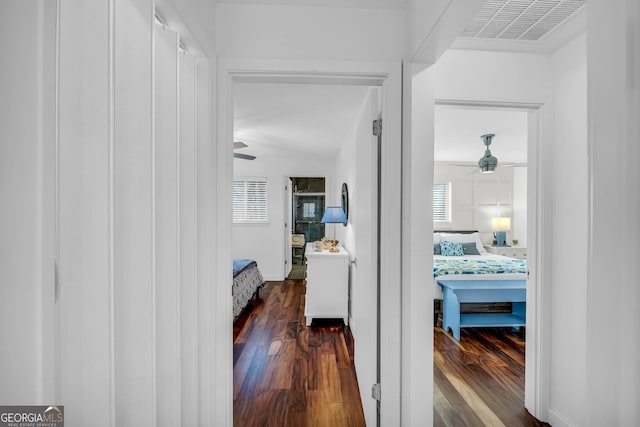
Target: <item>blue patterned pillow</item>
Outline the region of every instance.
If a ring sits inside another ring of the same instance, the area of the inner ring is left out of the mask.
[[[440,241],[441,253],[444,256],[464,256],[463,248],[461,242],[456,242],[442,241],[441,243]]]

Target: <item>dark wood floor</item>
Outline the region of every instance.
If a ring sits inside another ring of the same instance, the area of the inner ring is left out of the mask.
[[[339,323],[314,324],[310,327],[305,326],[304,312],[305,284],[304,280],[288,280],[280,282],[268,282],[260,292],[260,298],[252,302],[234,323],[234,426],[365,426],[353,363],[348,330]],[[511,328],[463,328],[460,343],[440,328],[434,328],[434,427],[493,426],[548,426],[535,420],[524,408],[524,333]]]
[[[301,280],[287,280],[280,282],[268,282],[260,292],[260,298],[252,303],[238,318],[234,326],[234,425],[243,427],[254,426],[365,426],[355,372],[345,337],[343,321],[327,321],[306,326],[304,315],[305,281]]]
[[[461,330],[461,338],[459,342],[440,328],[434,328],[434,427],[447,426],[505,426],[509,427],[530,426],[549,426],[533,418],[524,408],[524,331],[512,328],[465,328]]]

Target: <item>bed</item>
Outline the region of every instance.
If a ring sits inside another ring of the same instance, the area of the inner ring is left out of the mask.
[[[254,295],[257,299],[259,290],[264,284],[264,280],[255,260],[249,259],[233,259],[233,282],[232,286],[233,308],[233,314],[234,320],[240,314]]]
[[[453,233],[438,232],[434,234],[434,258],[433,277],[435,301],[434,306],[434,325],[441,311],[443,315],[443,330],[451,329],[455,338],[459,339],[460,335],[459,328],[466,326],[524,326],[525,313],[526,307],[525,303],[527,268],[526,261],[488,253],[484,248],[477,232],[457,232]],[[502,313],[491,312],[463,314],[460,306],[465,303],[486,304],[507,303],[511,311]]]

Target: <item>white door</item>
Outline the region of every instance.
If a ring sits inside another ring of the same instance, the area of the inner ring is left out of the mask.
[[[371,386],[379,382],[378,363],[379,359],[378,342],[378,242],[378,137],[371,133],[371,122],[379,117],[378,97],[377,93],[379,89],[375,88],[370,91],[370,120],[362,120],[367,122],[356,144],[356,188],[350,192],[350,220],[354,229],[355,243],[352,258],[357,259],[351,270],[351,312],[352,320],[351,327],[355,343],[355,355],[354,362],[359,383],[366,424],[372,426],[377,425],[377,403],[372,397]]]

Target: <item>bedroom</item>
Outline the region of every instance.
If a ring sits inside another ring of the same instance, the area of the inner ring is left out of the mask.
[[[362,394],[369,394],[368,385],[376,381],[376,357],[366,356],[376,354],[376,312],[375,214],[376,187],[375,138],[371,131],[371,122],[381,115],[380,88],[371,85],[335,84],[257,83],[234,83],[234,141],[241,142],[247,147],[236,149],[235,153],[252,156],[253,160],[238,157],[234,158],[234,182],[262,181],[266,183],[266,218],[260,221],[235,220],[232,229],[232,253],[235,258],[251,258],[256,260],[268,287],[280,283],[288,276],[292,266],[291,261],[292,216],[291,211],[292,184],[289,178],[319,178],[324,181],[325,206],[342,206],[343,187],[349,207],[347,224],[326,224],[324,235],[338,240],[348,255],[350,263],[342,276],[347,289],[342,290],[334,302],[347,308],[345,335],[352,338],[356,346],[354,362]],[[364,404],[368,419],[375,418],[375,402],[366,398]],[[250,362],[244,347],[239,347],[239,364]],[[288,282],[292,286],[305,286],[302,282]],[[275,337],[274,342],[286,342]],[[317,212],[318,219],[324,212]]]
[[[507,425],[519,425],[533,422],[524,410],[524,358],[526,297],[527,178],[528,112],[524,109],[491,106],[447,104],[441,101],[435,105],[434,160],[434,299],[434,426],[454,425],[464,419],[479,421],[473,408],[480,404],[497,413],[500,421]],[[478,165],[490,156],[497,160],[497,167],[487,166],[490,171],[483,172]],[[455,244],[460,241],[461,254],[444,252]],[[473,395],[475,400],[459,399],[458,395]],[[491,385],[483,388],[482,383]]]

